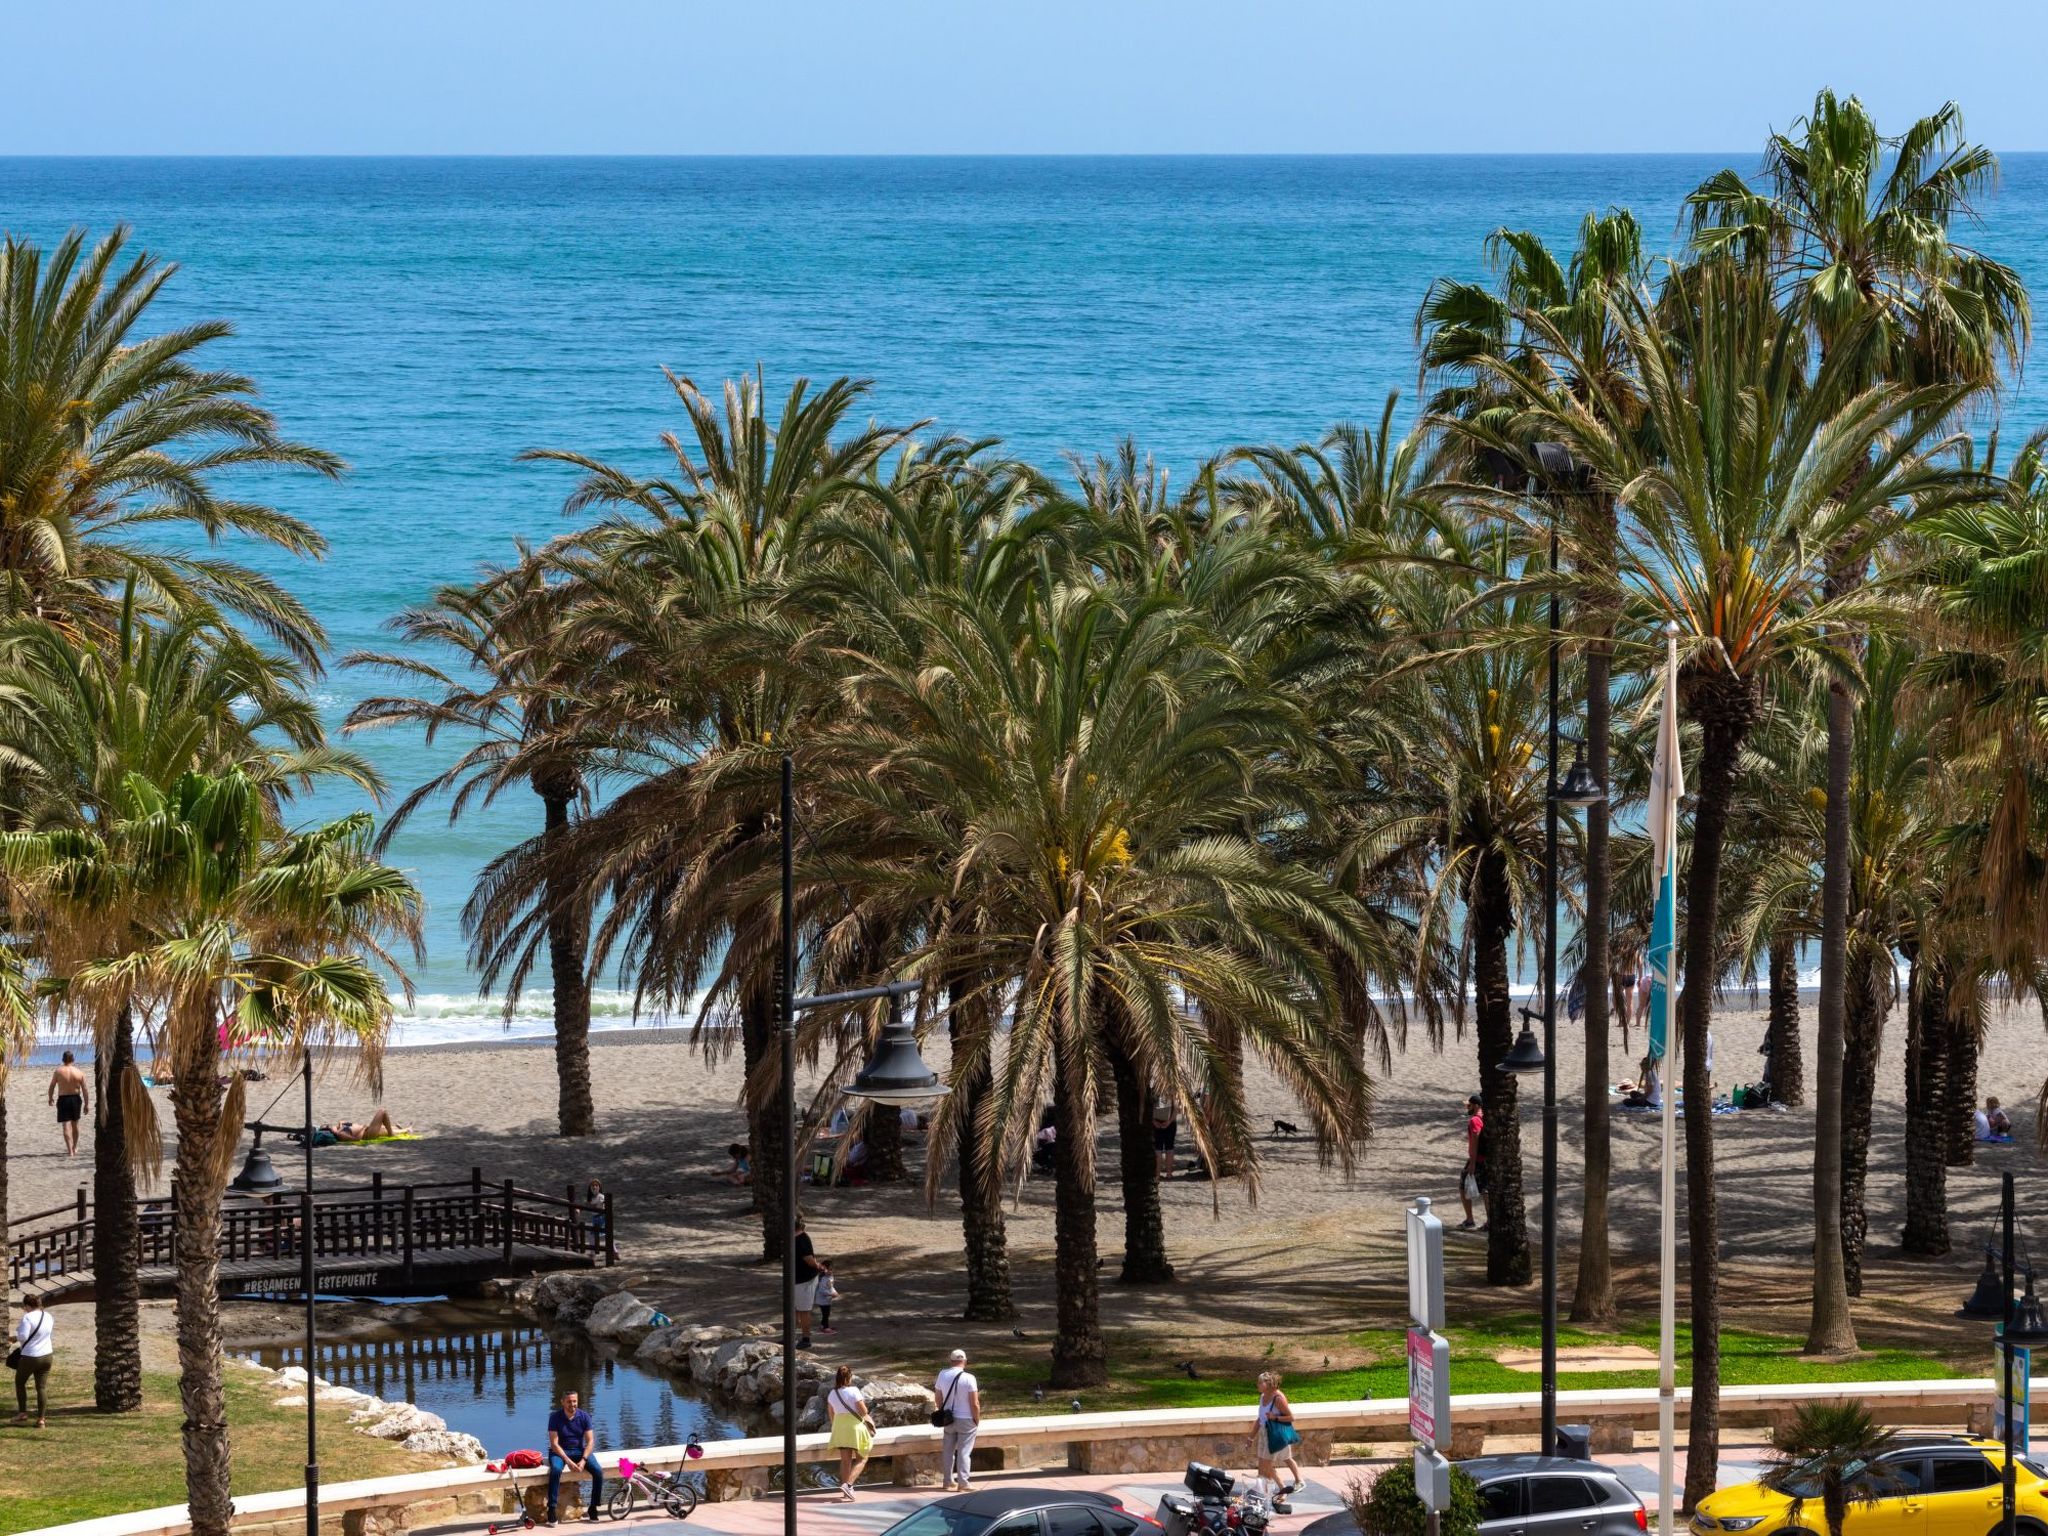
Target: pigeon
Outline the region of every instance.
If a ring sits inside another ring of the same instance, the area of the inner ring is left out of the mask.
[[[1326,1354],[1323,1358],[1323,1368],[1328,1369],[1331,1365],[1331,1357]]]
[[[1028,1336],[1022,1329],[1012,1328],[1013,1337],[1019,1340],[1025,1340]]]
[[[1076,1413],[1081,1412],[1083,1407],[1082,1400],[1077,1397],[1070,1400],[1070,1411]]]
[[[1179,1364],[1176,1368],[1191,1380],[1199,1379],[1199,1374],[1195,1365],[1191,1360]]]
[[[1044,1402],[1046,1395],[1045,1388],[1041,1385],[1032,1387],[1031,1394],[1031,1400],[1035,1403],[1040,1403]]]

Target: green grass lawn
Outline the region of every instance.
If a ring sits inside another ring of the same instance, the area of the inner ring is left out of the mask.
[[[145,1371],[143,1408],[134,1414],[101,1416],[92,1410],[91,1358],[61,1355],[50,1379],[50,1412],[46,1429],[6,1424],[14,1409],[9,1391],[0,1420],[0,1535],[122,1512],[182,1503],[185,1495],[176,1375],[169,1371]],[[225,1371],[236,1495],[301,1486],[305,1450],[304,1411],[275,1408],[266,1378],[231,1365]],[[441,1464],[349,1429],[344,1407],[321,1411],[320,1458],[324,1483],[428,1469]]]
[[[1814,1382],[1928,1379],[1971,1374],[1934,1357],[1896,1349],[1875,1350],[1841,1362],[1803,1359],[1801,1339],[1726,1329],[1720,1334],[1724,1386]],[[1085,1408],[1214,1406],[1255,1401],[1258,1361],[1197,1363],[1198,1380],[1175,1372],[1172,1352],[1140,1339],[1112,1340],[1115,1383],[1081,1393]],[[1330,1351],[1354,1359],[1362,1352],[1366,1363],[1328,1370],[1288,1369],[1285,1382],[1291,1398],[1304,1402],[1403,1397],[1408,1389],[1404,1332],[1374,1329],[1330,1341]],[[1534,1317],[1511,1317],[1446,1332],[1451,1344],[1451,1391],[1462,1394],[1538,1390],[1538,1373],[1501,1366],[1492,1356],[1501,1349],[1540,1346],[1540,1325]],[[985,1398],[999,1414],[1046,1410],[1030,1401],[1030,1388],[1044,1373],[1041,1363],[976,1362]],[[1562,1390],[1656,1386],[1655,1365],[1645,1369],[1559,1373]],[[1653,1325],[1599,1334],[1560,1328],[1561,1347],[1632,1344],[1655,1350],[1657,1333]],[[1681,1386],[1689,1381],[1690,1331],[1682,1320],[1677,1329],[1677,1376]],[[1048,1394],[1056,1409],[1074,1394]]]

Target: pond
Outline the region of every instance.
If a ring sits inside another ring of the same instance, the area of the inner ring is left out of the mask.
[[[454,1430],[477,1436],[493,1460],[516,1448],[545,1449],[547,1415],[560,1393],[574,1388],[594,1420],[601,1449],[729,1439],[745,1433],[737,1417],[714,1406],[693,1388],[605,1353],[579,1331],[557,1333],[482,1302],[436,1301],[421,1303],[322,1303],[320,1324],[338,1337],[319,1343],[314,1373],[324,1380],[438,1414]],[[302,1345],[241,1348],[237,1354],[272,1369],[304,1364]]]

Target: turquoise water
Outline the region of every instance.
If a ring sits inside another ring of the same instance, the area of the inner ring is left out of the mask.
[[[133,225],[137,241],[183,266],[159,306],[164,322],[225,316],[239,327],[218,361],[254,374],[291,434],[345,455],[353,470],[341,483],[269,480],[263,491],[322,529],[333,548],[322,566],[255,556],[305,596],[341,651],[382,644],[378,627],[394,610],[560,529],[565,471],[513,462],[528,447],[571,448],[654,470],[663,462],[657,434],[682,420],[660,367],[711,383],[759,364],[777,401],[793,377],[867,376],[875,415],[997,435],[1039,462],[1109,451],[1128,433],[1183,480],[1202,457],[1240,441],[1304,441],[1339,419],[1375,418],[1388,390],[1414,391],[1413,313],[1434,275],[1480,276],[1480,240],[1504,222],[1568,245],[1584,212],[1618,203],[1635,209],[1659,249],[1673,240],[1679,197],[1730,157],[921,159],[0,160],[0,228],[45,241],[71,226]],[[422,1001],[401,1036],[414,1043],[492,1034],[502,1027],[465,966],[457,916],[481,863],[538,824],[538,804],[516,795],[452,828],[429,810],[393,846],[429,897],[429,956],[414,972]],[[2048,295],[2048,155],[2012,157],[1977,239]],[[382,733],[361,743],[401,790],[432,771],[420,741]],[[2048,421],[2048,390],[2035,370],[2006,404],[2007,434]],[[377,684],[370,675],[332,671],[320,695],[334,719]],[[529,998],[513,1029],[540,1031],[545,998]],[[600,1022],[626,1022],[625,999],[611,994]]]

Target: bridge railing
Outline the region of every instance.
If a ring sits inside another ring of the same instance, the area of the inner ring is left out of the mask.
[[[319,1260],[399,1260],[408,1273],[418,1258],[456,1250],[501,1249],[508,1263],[517,1247],[540,1247],[609,1264],[616,1262],[616,1228],[610,1195],[593,1201],[521,1188],[510,1181],[492,1187],[475,1168],[468,1179],[387,1188],[379,1174],[367,1185],[317,1191],[310,1215],[312,1249]],[[82,1185],[75,1204],[29,1215],[12,1224],[6,1251],[6,1277],[10,1288],[94,1269],[93,1210]],[[281,1260],[301,1254],[308,1219],[296,1193],[269,1197],[230,1197],[220,1213],[220,1259],[226,1263]],[[177,1217],[173,1199],[161,1197],[137,1201],[137,1259],[144,1269],[175,1264]]]

